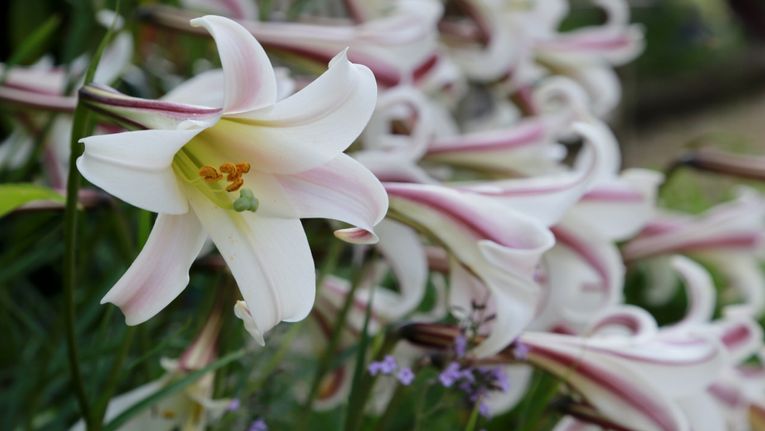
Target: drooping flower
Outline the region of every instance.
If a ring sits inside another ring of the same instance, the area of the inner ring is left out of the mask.
[[[441,92],[454,91],[459,77],[455,67],[439,52],[438,43],[437,23],[444,7],[436,0],[396,0],[384,8],[385,12],[358,23],[336,22],[331,26],[324,23],[292,22],[264,22],[238,17],[238,22],[254,35],[268,50],[300,58],[306,66],[305,59],[320,66],[328,61],[340,50],[350,46],[349,58],[356,63],[365,65],[373,71],[380,87],[391,87],[406,83],[416,84],[422,88]],[[183,11],[164,8],[147,9],[147,15],[156,23],[182,31],[196,31],[185,26],[185,19],[191,16]],[[203,0],[193,0],[195,4]]]
[[[236,400],[220,399],[213,399],[214,373],[206,374],[182,390],[161,399],[149,408],[145,409],[118,429],[122,431],[167,431],[178,429],[193,431],[201,431],[227,411],[231,410]],[[110,400],[105,413],[105,421],[110,421],[131,407],[190,373],[206,366],[216,359],[216,346],[222,323],[220,312],[214,312],[205,324],[193,342],[188,346],[177,360],[162,358],[161,364],[165,371],[164,375],[158,379],[117,396]],[[72,427],[71,431],[85,430],[84,422],[80,421]]]
[[[76,164],[85,178],[127,202],[159,214],[148,241],[132,266],[102,300],[120,306],[129,324],[138,324],[154,316],[187,286],[189,268],[209,234],[229,266],[252,313],[254,334],[262,343],[262,335],[281,320],[293,321],[305,318],[313,304],[315,284],[313,261],[299,218],[334,218],[358,227],[336,231],[337,236],[350,242],[373,242],[377,239],[371,229],[386,213],[387,197],[379,182],[370,172],[343,152],[361,132],[374,107],[376,92],[375,80],[368,68],[350,63],[343,51],[330,62],[328,71],[298,93],[278,102],[275,73],[261,45],[243,28],[227,18],[208,16],[192,20],[192,25],[205,27],[216,41],[224,73],[214,71],[198,76],[159,101],[132,98],[100,85],[83,87],[80,97],[91,106],[144,130],[83,138],[85,151]]]
[[[613,109],[620,98],[620,85],[613,68],[635,58],[643,49],[642,31],[636,26],[629,24],[629,4],[623,0],[598,0],[594,2],[607,13],[608,20],[605,24],[580,28],[569,32],[561,32],[558,28],[568,12],[568,2],[564,0],[537,0],[529,2],[506,2],[490,0],[465,0],[459,2],[468,19],[451,23],[443,28],[449,37],[445,39],[451,47],[455,60],[471,78],[485,82],[505,78],[508,91],[521,93],[536,80],[549,73],[566,75],[578,81],[588,92],[594,114],[603,116]]]
[[[757,316],[765,312],[765,277],[760,267],[765,239],[765,201],[757,191],[750,189],[741,189],[736,199],[716,206],[697,216],[666,212],[658,215],[647,224],[640,234],[624,246],[624,257],[631,261],[650,258],[649,265],[653,275],[663,279],[666,268],[666,256],[675,253],[683,253],[711,264],[725,276],[731,289],[742,301],[727,307],[725,311]],[[654,286],[654,297],[657,301],[674,291],[671,282]]]
[[[450,262],[452,282],[451,296],[471,297],[472,286],[478,285],[485,292],[484,301],[490,301],[495,311],[493,326],[502,330],[492,330],[492,336],[475,348],[476,355],[492,354],[514,339],[532,318],[539,294],[534,276],[541,254],[553,245],[552,236],[542,223],[524,213],[511,209],[494,199],[474,193],[441,186],[394,183],[385,183],[391,199],[391,217],[417,228],[438,241],[453,257]]]

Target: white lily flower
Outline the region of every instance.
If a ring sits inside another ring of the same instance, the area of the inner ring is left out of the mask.
[[[353,242],[373,242],[377,239],[371,229],[386,214],[387,198],[378,180],[364,167],[342,152],[358,136],[371,115],[376,99],[376,83],[368,68],[350,63],[343,51],[330,62],[329,70],[301,91],[277,102],[277,86],[273,68],[261,45],[242,27],[225,17],[207,16],[193,20],[191,25],[205,27],[215,39],[223,67],[224,85],[221,92],[217,71],[201,75],[159,101],[132,98],[95,85],[81,90],[81,97],[92,106],[145,129],[82,139],[86,149],[77,164],[83,176],[121,199],[159,215],[147,243],[129,270],[102,300],[120,306],[129,325],[139,324],[159,312],[187,286],[189,268],[209,234],[228,265],[253,316],[258,339],[280,321],[295,321],[304,318],[313,306],[315,279],[313,260],[299,218],[334,218],[358,227],[335,231],[338,237]]]
[[[474,297],[473,286],[489,294],[483,295],[484,303],[491,304],[496,314],[490,336],[474,350],[474,354],[481,356],[495,353],[514,339],[532,319],[539,296],[539,288],[534,279],[536,268],[542,253],[553,245],[552,236],[542,223],[520,212],[513,210],[495,199],[475,193],[440,186],[393,183],[385,183],[391,200],[391,217],[419,229],[445,247],[452,257],[452,287],[451,294],[469,298]],[[452,302],[471,302],[453,299]]]
[[[650,258],[659,259],[671,253],[683,253],[711,264],[725,275],[732,290],[741,298],[743,302],[726,307],[726,313],[741,313],[759,317],[765,310],[765,277],[759,265],[762,257],[765,234],[763,230],[765,223],[765,202],[758,192],[750,189],[742,189],[737,199],[714,207],[697,216],[666,213],[658,216],[647,225],[639,235],[624,246],[624,259],[631,260]],[[665,292],[656,292],[657,300],[672,292],[671,286],[665,284]],[[653,268],[662,262],[650,262]]]
[[[696,406],[696,396],[712,383],[720,375],[727,360],[727,353],[718,341],[699,330],[658,329],[652,317],[641,309],[626,306],[607,313],[593,323],[587,337],[528,332],[522,335],[519,340],[529,348],[528,361],[550,372],[569,383],[606,421],[629,429],[675,431],[689,431],[697,423],[685,413],[686,406]]]

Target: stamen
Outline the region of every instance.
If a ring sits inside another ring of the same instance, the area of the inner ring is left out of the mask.
[[[244,182],[244,180],[240,177],[242,176],[236,176],[236,177],[232,179],[230,174],[228,180],[232,182],[225,188],[227,192],[233,192],[238,190],[243,186]]]
[[[221,165],[220,166],[220,171],[224,173],[228,174],[227,179],[227,181],[231,181],[235,178],[234,177],[238,175],[238,172],[235,165],[232,163],[228,163],[228,162]]]
[[[250,170],[251,165],[247,162],[243,162],[241,163],[237,163],[236,166],[237,171],[241,174],[248,173]]]
[[[198,172],[201,177],[208,182],[216,182],[222,178],[222,176],[214,167],[207,165],[200,167]]]
[[[250,168],[250,164],[247,162],[243,162],[235,164],[228,162],[221,165],[219,168],[221,172],[227,174],[225,179],[231,183],[226,187],[226,191],[231,192],[239,190],[242,186],[244,182],[242,175],[249,172]]]

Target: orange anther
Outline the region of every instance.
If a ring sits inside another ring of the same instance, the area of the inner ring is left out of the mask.
[[[202,166],[199,170],[199,175],[206,181],[210,182],[214,182],[220,180],[223,176],[213,167],[209,166],[205,165],[207,166]]]
[[[250,163],[246,162],[241,162],[243,163],[238,163],[236,164],[236,168],[237,172],[241,174],[250,172]]]
[[[227,162],[221,165],[220,166],[220,171],[227,174],[231,175],[232,174],[236,174],[237,172],[236,166],[232,163]]]
[[[231,179],[230,178],[231,183],[226,187],[226,192],[231,192],[239,190],[243,185],[244,184],[244,180],[239,176],[235,177],[237,178]]]

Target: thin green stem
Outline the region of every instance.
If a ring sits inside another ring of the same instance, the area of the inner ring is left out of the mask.
[[[82,103],[78,102],[74,113],[71,134],[68,178],[64,225],[64,253],[63,284],[65,300],[65,324],[68,360],[72,387],[76,395],[83,418],[89,431],[99,431],[101,427],[100,420],[96,420],[86,391],[81,368],[79,351],[77,343],[75,321],[76,317],[75,304],[77,228],[78,210],[78,195],[81,178],[75,162],[82,152],[82,146],[78,141],[92,132],[93,126],[90,120],[90,113]],[[93,81],[101,56],[114,35],[115,18],[110,29],[100,43],[89,64],[83,82],[87,84]],[[119,0],[115,6],[115,11],[119,12]]]
[[[374,299],[374,289],[368,300],[365,312],[365,318],[361,334],[361,339],[358,350],[355,367],[345,424],[345,430],[350,431],[355,430],[360,428],[363,417],[363,413],[366,402],[366,396],[369,392],[364,390],[364,384],[366,368],[366,355],[369,342],[368,328],[372,312],[372,306]]]
[[[80,176],[76,166],[76,160],[81,152],[81,146],[78,141],[85,134],[89,124],[89,113],[84,106],[78,104],[74,115],[72,131],[64,224],[64,258],[63,279],[65,302],[65,322],[68,357],[71,379],[71,383],[88,430],[95,430],[99,429],[92,414],[91,405],[86,392],[80,364],[79,351],[76,338],[75,317],[76,251],[78,209],[77,208]]]
[[[303,410],[299,424],[298,429],[305,429],[311,411],[323,378],[330,369],[333,357],[337,349],[341,338],[341,334],[355,298],[355,294],[360,284],[360,279],[364,269],[360,269],[354,278],[349,291],[334,323],[327,347],[319,361],[307,398],[303,406]]]
[[[479,398],[475,403],[465,429],[465,431],[474,431],[478,421],[480,410],[481,399]]]

